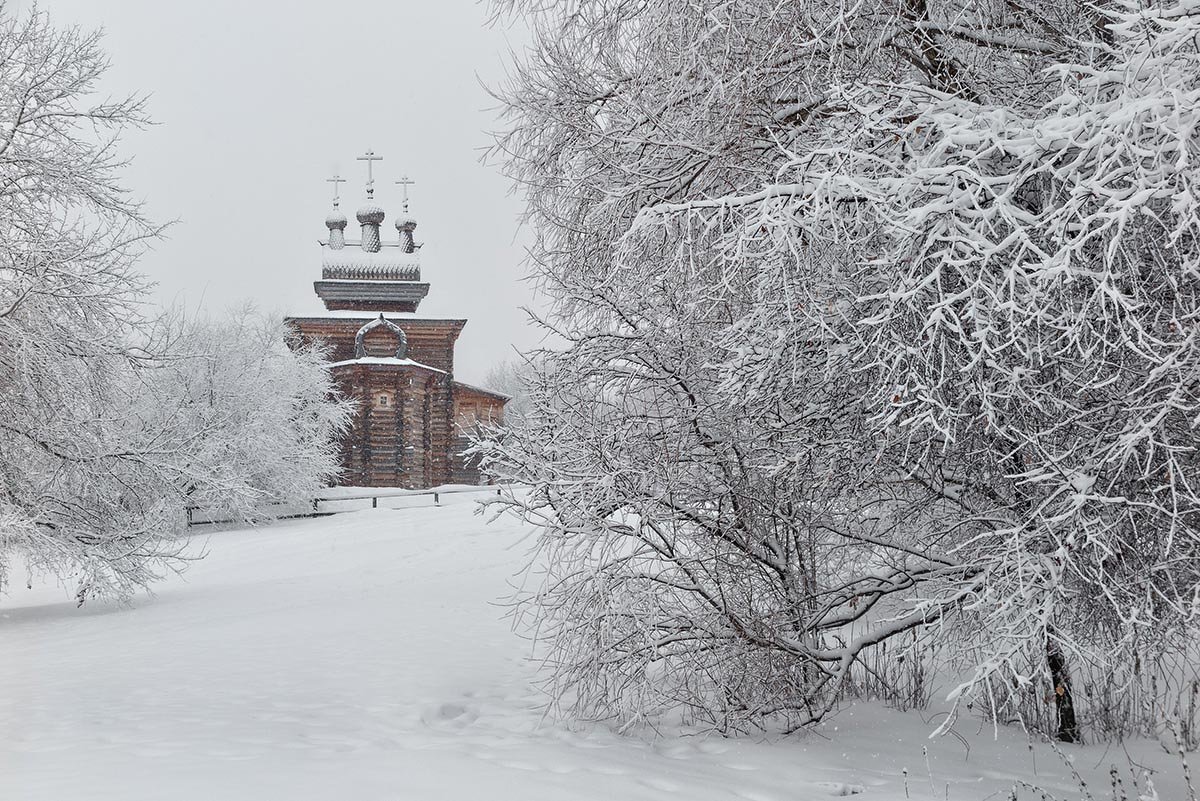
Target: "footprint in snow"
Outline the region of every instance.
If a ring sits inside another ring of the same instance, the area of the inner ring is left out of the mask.
[[[478,719],[478,713],[475,709],[463,704],[451,702],[446,702],[421,712],[421,720],[425,725],[437,728],[461,728],[469,725]]]

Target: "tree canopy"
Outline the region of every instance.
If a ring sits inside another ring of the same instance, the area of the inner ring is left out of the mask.
[[[537,243],[531,266],[550,311],[541,322],[568,344],[537,355],[525,421],[482,447],[495,474],[531,483],[531,495],[508,503],[540,528],[544,573],[526,599],[542,635],[552,691],[583,713],[635,721],[681,707],[718,727],[812,722],[876,679],[893,700],[925,692],[917,667],[936,653],[968,675],[956,693],[984,701],[998,718],[1047,707],[1060,738],[1078,739],[1077,706],[1090,726],[1108,726],[1097,710],[1192,640],[1197,605],[1197,398],[1196,103],[1200,8],[1192,1],[1142,4],[895,0],[855,3],[585,2],[500,4],[533,14],[536,40],[499,93],[510,121],[493,148],[525,195]],[[1070,668],[1091,678],[1085,693]],[[1178,691],[1176,673],[1158,691]]]

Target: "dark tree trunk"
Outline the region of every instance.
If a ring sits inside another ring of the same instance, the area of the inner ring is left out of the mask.
[[[1081,743],[1081,737],[1074,707],[1069,673],[1065,656],[1050,634],[1046,642],[1047,662],[1052,682],[1058,723],[1056,737],[1060,742]]]

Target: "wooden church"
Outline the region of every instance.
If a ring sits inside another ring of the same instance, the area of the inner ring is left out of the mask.
[[[346,238],[347,217],[339,209],[337,186],[345,180],[334,175],[334,204],[326,220],[328,239],[322,242],[321,277],[313,285],[327,312],[316,316],[293,316],[286,319],[302,340],[324,340],[332,347],[333,375],[344,393],[358,401],[358,411],[351,429],[342,442],[343,485],[382,487],[423,488],[447,484],[479,484],[483,479],[476,464],[461,454],[468,444],[466,433],[480,422],[502,422],[506,396],[454,380],[454,348],[466,320],[417,317],[417,308],[431,286],[421,278],[420,244],[413,239],[417,223],[408,211],[407,178],[397,182],[405,190],[402,211],[394,221],[396,240],[384,241],[385,211],[374,200],[373,162],[382,158],[370,152],[358,159],[367,162],[366,202],[355,213],[361,231],[357,242]]]

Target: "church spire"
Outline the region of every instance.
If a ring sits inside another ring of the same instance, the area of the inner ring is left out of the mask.
[[[384,159],[368,149],[366,154],[355,159],[367,162],[368,179],[366,186],[367,199],[365,203],[356,213],[356,217],[361,227],[361,247],[364,252],[379,252],[381,247],[379,226],[383,222],[385,215],[384,210],[374,202],[373,162]]]
[[[345,215],[339,208],[339,184],[346,181],[336,174],[325,181],[333,184],[333,207],[326,219],[325,223],[329,231],[329,240],[328,244],[331,249],[340,250],[345,246],[344,231],[347,224],[347,219]]]
[[[394,183],[402,187],[403,197],[402,212],[396,219],[394,224],[400,236],[400,246],[404,253],[414,253],[417,248],[413,236],[417,223],[409,212],[409,206],[408,187],[416,183],[406,175]]]

